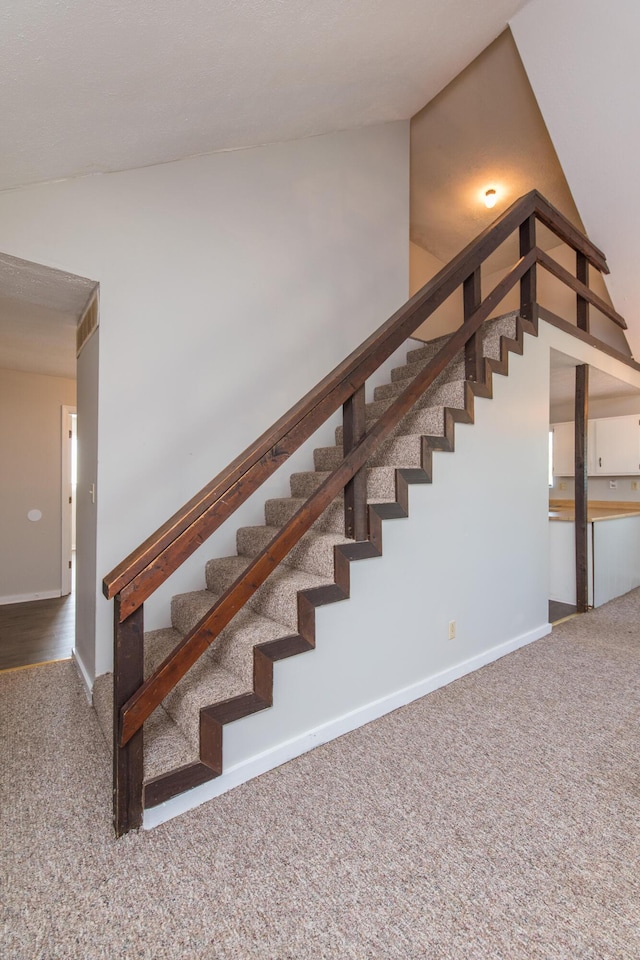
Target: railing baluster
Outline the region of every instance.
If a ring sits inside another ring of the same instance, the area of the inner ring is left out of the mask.
[[[367,492],[367,469],[363,466],[345,486],[344,499],[345,536],[360,541],[368,539]],[[357,445],[365,434],[365,387],[363,383],[343,405],[343,455],[347,456]]]
[[[537,301],[537,266],[535,263],[523,277],[520,284],[520,313],[523,319],[534,320],[534,306]],[[519,227],[519,249],[521,257],[526,256],[536,245],[536,218],[534,214],[528,217]]]
[[[474,382],[479,382],[482,378],[482,332],[478,331],[470,337],[465,346],[465,379]],[[479,266],[463,282],[463,314],[465,323],[473,315],[480,305],[481,301],[481,270]]]
[[[589,301],[577,293],[577,327],[589,333]],[[589,262],[584,254],[580,251],[576,251],[576,276],[579,281],[589,287]]]
[[[123,706],[144,682],[144,645],[143,605],[120,623],[120,595],[115,598],[114,654],[113,753],[113,811],[115,832],[118,837],[142,824],[143,758],[143,727],[139,729],[124,747],[120,747],[120,713]]]

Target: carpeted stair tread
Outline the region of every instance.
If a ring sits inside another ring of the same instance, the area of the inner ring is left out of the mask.
[[[231,672],[208,656],[202,656],[164,700],[164,705],[167,712],[180,729],[193,754],[191,759],[197,759],[199,750],[199,716],[201,708],[253,691],[252,677],[246,679]]]
[[[283,526],[289,520],[303,507],[306,501],[302,497],[273,498],[265,502],[265,520],[267,525],[277,527]],[[313,530],[333,531],[340,534],[344,531],[344,502],[343,497],[338,497],[329,506],[312,526]]]
[[[290,628],[285,624],[259,614],[248,605],[240,610],[209,647],[203,659],[209,659],[240,678],[251,687],[253,672],[253,647],[257,644],[287,636],[291,633]],[[220,595],[209,590],[202,590],[178,595],[173,598],[172,613],[181,623],[186,634],[212,608]]]
[[[421,408],[413,407],[389,436],[393,437],[417,433],[429,436],[444,436],[444,406],[434,406]],[[336,446],[342,447],[343,426],[337,426],[336,431]],[[367,430],[376,421],[372,418],[367,424]]]
[[[418,467],[421,463],[421,439],[419,434],[408,434],[397,436],[392,436],[381,443],[374,454],[367,461],[369,467],[380,466],[391,466],[395,468],[410,467]],[[320,448],[314,451],[314,458],[318,467],[329,470],[335,470],[343,460],[342,447],[335,446],[326,448]]]
[[[256,645],[291,635],[292,631],[287,625],[260,614],[246,605],[236,615],[231,622],[220,634],[209,650],[210,656],[225,669],[234,674],[244,682],[246,690],[250,692],[253,688],[253,649]]]
[[[485,348],[486,344],[491,351],[495,351],[495,341],[501,336],[515,337],[517,319],[519,315],[516,311],[487,321],[482,325],[483,343],[483,352],[485,356],[491,356],[499,360],[499,353],[487,353]],[[427,342],[422,346],[408,351],[407,356],[407,363],[413,363],[419,361],[432,359],[445,344],[451,335],[447,335]]]
[[[197,755],[181,730],[166,710],[166,700],[151,715],[144,724],[144,778],[148,779],[197,759]],[[93,690],[93,703],[101,729],[110,751],[113,749],[113,673],[107,673],[96,678]]]
[[[290,477],[290,487],[292,496],[298,498],[307,498],[318,489],[318,488],[330,475],[329,471],[321,472],[316,470],[293,473]]]
[[[419,347],[413,348],[407,352],[407,362],[413,362],[424,359],[432,359],[436,354],[447,342],[450,338],[452,334],[447,334],[442,336],[425,342]]]
[[[399,396],[422,370],[427,366],[428,361],[405,365],[398,369],[398,375],[393,381],[375,388],[374,393],[374,400],[381,400]],[[463,355],[451,362],[433,381],[431,388],[450,381],[465,379],[465,363]]]
[[[265,504],[265,512],[268,525],[273,526],[282,526],[304,505],[305,500],[301,498],[290,497],[270,500]],[[316,522],[311,529],[320,530],[327,529],[340,534],[344,531],[344,506],[342,498],[338,498]],[[368,497],[367,501],[369,504],[387,502],[384,498]]]
[[[367,472],[367,500],[370,501],[374,498],[395,500],[395,467],[370,467]],[[330,472],[309,471],[292,475],[291,480],[292,493],[296,496],[310,496],[330,474]]]
[[[424,369],[433,358],[431,358],[410,362],[391,370],[391,384],[413,378]],[[439,375],[440,376],[446,375],[449,379],[464,378],[464,352],[459,352]],[[381,385],[381,389],[390,386],[390,384],[385,385]]]
[[[285,558],[284,563],[289,566],[330,578],[334,577],[334,557],[333,550],[336,545],[351,542],[346,538],[336,533],[318,532],[312,530],[305,534]],[[237,553],[242,556],[255,556],[268,546],[279,531],[279,527],[259,526],[240,528],[237,532]]]
[[[250,607],[265,616],[287,625],[295,633],[298,627],[297,598],[298,591],[326,585],[333,582],[332,578],[324,577],[285,566],[276,569],[248,601]],[[235,581],[250,562],[250,557],[227,557],[210,560],[206,565],[205,572],[208,589],[215,593],[222,593]]]
[[[443,406],[456,407],[463,409],[465,405],[465,380],[457,380],[440,384],[434,383],[415,403],[413,409],[421,409],[429,407]],[[367,403],[365,410],[367,418],[377,419],[393,404],[395,397]]]
[[[168,708],[169,697],[151,715],[145,723],[144,728],[144,779],[147,780],[198,759],[198,752],[188,740],[183,731],[170,714]]]

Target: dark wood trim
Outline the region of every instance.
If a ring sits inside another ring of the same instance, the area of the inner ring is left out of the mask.
[[[544,321],[588,344],[628,366],[635,371],[640,372],[640,363],[636,362],[633,358],[622,353],[608,344],[589,333],[581,330],[571,323],[553,313],[545,308],[539,306],[538,311],[539,319]]]
[[[520,286],[520,312],[523,317],[528,317],[532,316],[533,307],[537,300],[537,268],[535,264],[522,278]],[[536,216],[532,214],[519,227],[519,252],[521,257],[526,255],[536,247]]]
[[[143,796],[145,809],[153,807],[165,802],[175,796],[210,781],[218,775],[202,762],[195,762],[183,766],[167,773],[150,779],[144,783]]]
[[[481,370],[483,357],[482,348],[482,333],[478,332],[470,337],[465,344],[465,379],[474,382],[481,379]],[[481,301],[481,270],[479,266],[463,282],[463,321],[465,322],[473,315],[480,305]]]
[[[367,480],[366,469],[362,466],[344,488],[345,537],[359,541],[366,540],[368,536],[367,491]],[[343,405],[343,456],[347,456],[357,445],[365,434],[365,385],[361,384]]]
[[[582,293],[577,291],[576,298],[576,322],[579,329],[589,332],[589,314],[590,300]],[[576,251],[576,280],[588,289],[589,279],[589,264],[583,253]],[[619,318],[616,312],[612,311],[615,316],[611,316],[611,311],[605,314],[625,329],[627,323],[621,318]]]
[[[120,621],[119,598],[116,596],[114,608],[114,691],[113,714],[113,817],[116,836],[120,836],[129,831],[140,827],[142,821],[143,758],[143,727],[139,728],[126,745],[120,747],[121,733],[119,724],[122,707],[144,681],[144,640],[143,607],[139,608],[124,621]]]
[[[585,612],[588,608],[588,532],[587,511],[588,489],[588,463],[587,454],[589,367],[585,364],[576,366],[575,405],[575,542],[576,564],[576,604],[578,612]]]
[[[588,276],[589,262],[579,252],[577,253],[578,263],[578,278],[573,276],[544,251],[538,249],[538,261],[542,267],[564,283],[568,287],[577,293],[578,317],[584,323],[588,323],[588,307],[590,303],[622,329],[627,329],[627,324],[623,317],[619,314],[609,305],[599,297],[581,280],[581,276]],[[588,326],[582,326],[578,324],[579,328],[588,332]]]

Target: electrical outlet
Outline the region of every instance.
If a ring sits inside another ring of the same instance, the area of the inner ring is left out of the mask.
[[[560,483],[559,481],[558,488],[560,490],[565,490],[566,488],[566,483],[565,481],[561,481]]]
[[[609,487],[612,491],[613,490],[617,489],[617,480],[610,480],[609,483]]]
[[[634,480],[632,481],[631,482],[631,490],[634,491],[638,491],[638,487],[639,487],[638,481]]]
[[[448,627],[448,640],[452,640],[456,638],[456,620],[450,620]]]

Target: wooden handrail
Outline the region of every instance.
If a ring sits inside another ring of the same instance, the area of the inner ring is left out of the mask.
[[[120,746],[125,746],[147,718],[218,636],[224,628],[342,490],[350,479],[361,469],[380,443],[389,436],[413,405],[475,333],[512,288],[535,263],[538,251],[535,247],[513,267],[469,318],[451,337],[442,348],[365,434],[363,438],[270,542],[250,563],[240,576],[215,603],[211,609],[125,704],[121,713]]]
[[[554,231],[559,238],[578,250],[600,271],[609,272],[604,254],[573,227],[566,218],[534,190],[513,204],[384,324],[168,521],[104,578],[103,591],[107,599],[120,595],[120,616],[123,621],[134,611],[333,413],[363,384],[366,380],[483,262],[508,236],[533,214]]]

